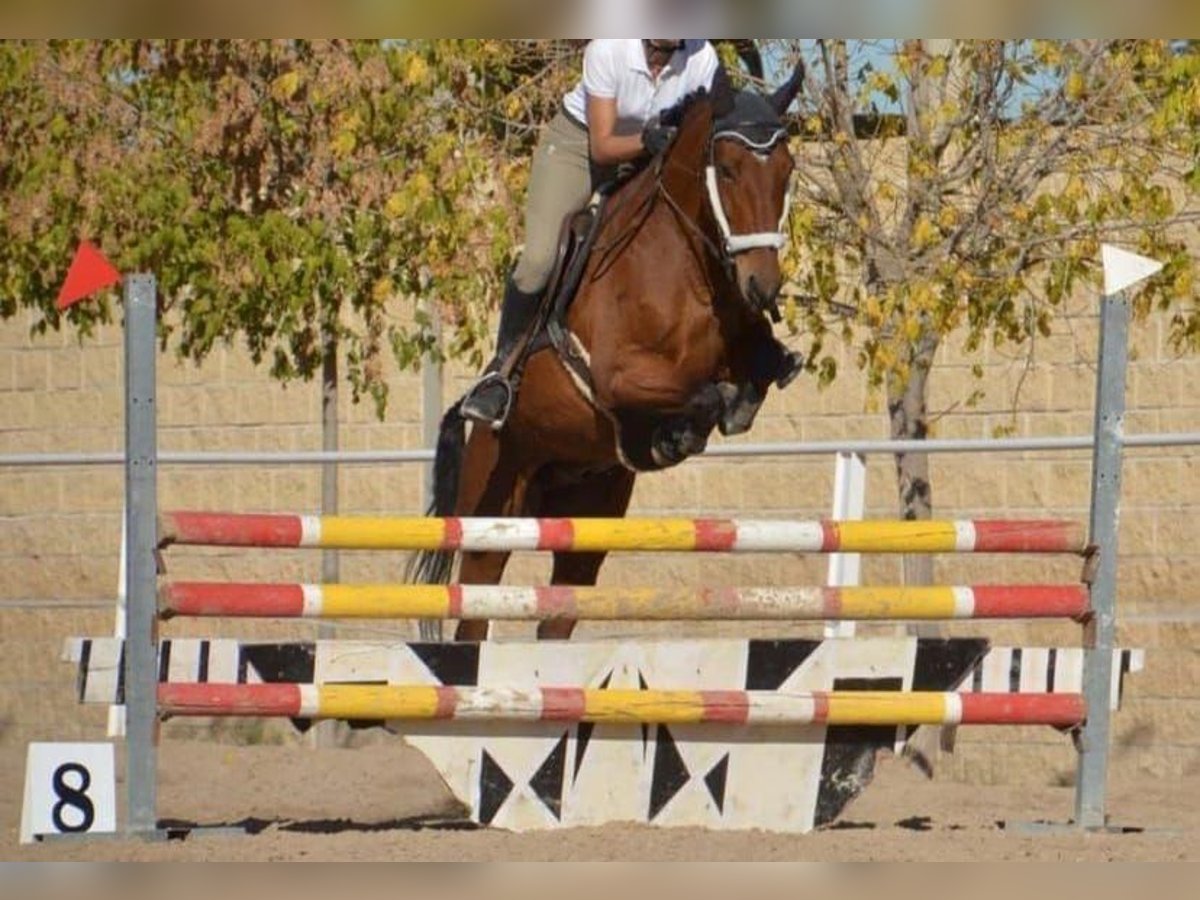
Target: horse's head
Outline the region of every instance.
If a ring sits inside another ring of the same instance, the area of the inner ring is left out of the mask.
[[[790,176],[795,164],[788,148],[783,113],[795,97],[804,76],[801,68],[770,98],[745,90],[732,95],[721,107],[713,123],[706,177],[709,204],[720,236],[722,252],[732,266],[742,298],[756,310],[777,314],[777,298],[783,282],[777,252],[787,243],[784,231],[790,201]]]

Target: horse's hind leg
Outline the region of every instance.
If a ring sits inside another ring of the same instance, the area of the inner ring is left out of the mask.
[[[589,476],[577,483],[545,491],[541,496],[534,514],[551,517],[622,517],[628,507],[636,474],[622,467],[615,467],[603,473]],[[594,585],[607,554],[603,552],[583,552],[579,553],[555,553],[551,581],[554,585]],[[538,639],[568,639],[574,629],[575,620],[556,619],[540,622],[537,629]]]
[[[463,516],[510,516],[519,514],[524,504],[528,479],[505,451],[502,438],[482,428],[475,427],[467,444],[456,514]],[[458,582],[462,584],[498,584],[501,580],[510,552],[462,552]],[[487,620],[460,620],[455,633],[455,641],[482,641],[488,638],[489,624]]]

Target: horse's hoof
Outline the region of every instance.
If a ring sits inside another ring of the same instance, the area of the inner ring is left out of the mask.
[[[722,414],[717,424],[721,434],[725,436],[741,435],[749,430],[765,397],[765,388],[761,393],[753,383],[747,382],[739,386],[729,385],[733,389],[732,393],[722,390],[723,401]]]
[[[652,445],[651,450],[652,459],[659,468],[668,468],[680,464],[690,456],[703,451],[703,444],[698,452],[691,449],[696,441],[684,434],[658,438]]]
[[[749,431],[756,413],[757,406],[748,412],[741,410],[735,410],[721,418],[719,428],[721,435],[727,437],[740,435]]]
[[[775,381],[777,388],[782,389],[790,385],[804,368],[804,356],[796,351],[788,350],[783,355]]]
[[[685,458],[689,456],[699,455],[705,451],[707,447],[707,436],[694,433],[689,433],[680,438],[679,445],[680,451]]]
[[[718,382],[716,386],[723,408],[730,408],[738,402],[742,391],[738,384],[726,381],[727,382]]]
[[[654,465],[659,470],[670,468],[682,463],[687,458],[685,454],[681,453],[678,447],[673,445],[655,444],[649,452]]]

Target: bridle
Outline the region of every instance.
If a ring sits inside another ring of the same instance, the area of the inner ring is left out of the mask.
[[[785,191],[784,206],[776,231],[733,234],[718,188],[714,153],[717,140],[735,140],[758,154],[768,154],[787,137],[787,130],[781,126],[775,129],[763,141],[756,141],[741,130],[734,128],[727,128],[713,133],[709,140],[705,170],[705,185],[709,206],[720,233],[720,244],[715,244],[709,236],[681,207],[665,186],[660,172],[657,179],[657,191],[692,233],[699,237],[710,254],[728,271],[732,271],[735,257],[741,253],[760,248],[769,248],[777,251],[787,244],[787,235],[783,232],[790,212],[791,190]],[[745,127],[760,127],[756,122]]]
[[[780,249],[787,244],[787,236],[784,232],[791,208],[791,190],[785,190],[784,206],[776,231],[741,234],[733,234],[718,188],[714,153],[718,140],[735,140],[759,155],[769,154],[776,146],[787,138],[787,130],[781,125],[772,128],[763,140],[756,140],[747,133],[753,129],[763,130],[763,122],[744,122],[714,132],[708,139],[704,177],[709,206],[720,233],[720,242],[714,242],[707,232],[682,208],[664,184],[663,173],[668,164],[699,175],[695,170],[670,160],[669,151],[655,162],[654,186],[636,205],[632,224],[611,240],[594,248],[592,253],[608,258],[629,243],[650,213],[655,197],[661,197],[672,210],[685,228],[700,241],[712,258],[720,264],[730,278],[734,277],[735,257],[741,253],[760,248]],[[620,197],[614,210],[627,201],[627,197]]]
[[[710,206],[722,237],[724,254],[730,257],[752,249],[767,248],[778,250],[786,245],[787,238],[783,231],[790,212],[791,190],[785,191],[784,206],[776,231],[733,235],[718,189],[716,169],[713,158],[715,145],[718,140],[736,140],[757,154],[769,154],[775,146],[787,137],[787,130],[781,127],[772,132],[765,141],[756,142],[739,130],[727,129],[714,133],[710,141],[705,176],[705,180]]]

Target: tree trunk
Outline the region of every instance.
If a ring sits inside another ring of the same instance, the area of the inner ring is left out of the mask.
[[[928,435],[928,415],[927,392],[929,375],[937,345],[936,338],[926,336],[914,353],[907,380],[890,377],[887,384],[891,437],[896,440],[924,440]],[[906,452],[895,455],[900,518],[907,520],[929,520],[932,516],[932,494],[928,454]],[[955,732],[953,728],[925,728],[913,732],[904,748],[904,756],[928,776],[932,778],[939,750],[950,752],[954,747]],[[903,581],[906,586],[933,585],[933,557],[928,554],[906,554],[903,559]],[[910,626],[909,633],[919,638],[941,637],[942,629],[936,622],[922,622]]]
[[[889,378],[887,387],[891,435],[893,440],[922,440],[927,437],[928,423],[926,394],[929,371],[929,364],[919,361],[914,363],[906,381],[901,382],[893,376]],[[895,454],[900,519],[909,520],[929,520],[932,513],[932,502],[928,454],[907,452]],[[932,583],[931,557],[925,554],[911,554],[904,557],[904,584],[911,586],[927,585]]]

